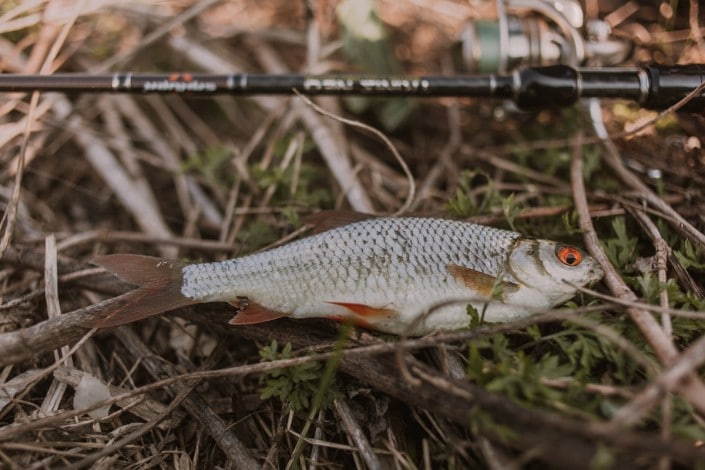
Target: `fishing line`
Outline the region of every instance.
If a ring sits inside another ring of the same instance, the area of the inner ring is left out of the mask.
[[[389,138],[383,133],[374,127],[361,122],[336,115],[322,108],[295,89],[292,91],[309,106],[319,113],[325,116],[347,125],[360,128],[370,132],[379,138],[389,149],[401,167],[408,181],[409,190],[404,202],[400,208],[390,216],[399,216],[407,212],[415,200],[416,190],[416,184],[412,172],[404,159]]]

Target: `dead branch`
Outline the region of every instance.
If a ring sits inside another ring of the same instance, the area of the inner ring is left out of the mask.
[[[346,400],[341,398],[335,398],[334,403],[335,411],[351,439],[355,444],[359,451],[368,469],[373,470],[381,470],[382,466],[367,438],[353,414]]]
[[[394,354],[384,354],[373,359],[361,355],[343,356],[340,363],[340,370],[369,385],[402,401],[410,406],[423,408],[465,427],[477,421],[478,415],[486,414],[497,427],[507,429],[514,438],[509,440],[512,447],[523,450],[534,449],[543,450],[539,453],[541,460],[557,467],[586,468],[600,446],[607,445],[619,451],[635,452],[640,455],[669,455],[677,461],[683,459],[689,463],[705,457],[705,451],[696,449],[687,443],[674,440],[668,441],[657,435],[640,432],[610,431],[608,427],[599,423],[589,423],[564,417],[550,412],[526,408],[501,395],[491,393],[464,380],[454,380],[412,358],[407,359],[408,368],[420,382],[419,387],[405,381],[395,363]],[[305,331],[296,325],[287,325],[285,321],[276,324],[252,325],[242,328],[225,330],[231,333],[266,342],[276,337],[280,343],[291,342],[296,348],[308,348],[321,343],[320,339],[310,337],[310,330]],[[488,438],[503,445],[508,443],[489,429],[485,429]],[[631,461],[627,458],[620,463],[629,466]]]
[[[580,221],[580,225],[588,251],[598,261],[605,271],[605,282],[615,296],[631,301],[636,301],[637,297],[620,276],[609,260],[600,243],[589,216],[586,193],[582,178],[582,163],[580,151],[580,142],[577,141],[573,155],[571,170],[571,179],[573,190],[574,200]],[[649,312],[640,308],[628,307],[627,312],[632,320],[638,327],[656,353],[662,365],[669,366],[678,358],[678,351],[673,343]],[[679,389],[686,399],[702,413],[705,413],[705,386],[695,373],[691,371],[687,381],[682,382]]]
[[[220,418],[197,392],[191,390],[195,384],[179,382],[168,387],[174,395],[179,395],[185,391],[189,392],[184,398],[182,405],[192,418],[200,423],[227,456],[229,460],[235,464],[236,468],[253,469],[261,467],[249,450],[229,429],[227,424]],[[155,379],[159,379],[180,374],[177,368],[172,364],[154,354],[139,338],[130,328],[118,328],[114,333],[133,357],[134,361],[139,361]]]

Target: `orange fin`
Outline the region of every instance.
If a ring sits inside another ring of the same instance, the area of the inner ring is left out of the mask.
[[[375,330],[374,325],[363,318],[359,316],[330,315],[328,315],[323,318],[336,322],[340,324],[352,324],[356,326],[368,329]]]
[[[98,328],[104,328],[118,326],[136,321],[184,306],[198,303],[194,300],[181,295],[181,289],[183,278],[182,270],[183,264],[177,261],[172,261],[141,255],[121,254],[97,256],[90,262],[113,273],[123,280],[139,287],[119,297],[118,303],[105,317],[97,320],[90,326]]]
[[[495,277],[470,268],[453,264],[449,264],[447,268],[451,275],[466,286],[484,297],[490,298],[498,289],[508,289],[513,290],[518,289],[518,285],[514,283],[506,281],[500,281]]]
[[[492,294],[497,282],[497,278],[473,269],[453,264],[449,264],[448,267],[450,274],[467,287],[481,295],[481,296],[489,298]]]
[[[245,325],[262,323],[289,316],[285,313],[274,311],[255,303],[247,302],[244,306],[237,301],[232,301],[229,303],[239,309],[238,313],[229,321],[229,324],[236,325]]]
[[[318,233],[360,221],[375,218],[374,215],[365,213],[347,210],[326,210],[304,217],[303,222],[307,225],[312,225],[314,233]]]
[[[398,312],[392,309],[376,307],[372,307],[364,304],[343,302],[326,302],[328,303],[346,308],[361,317],[372,320],[380,318],[386,318],[390,319],[398,316]]]

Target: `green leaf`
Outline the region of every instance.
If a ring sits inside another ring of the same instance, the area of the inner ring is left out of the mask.
[[[682,249],[674,251],[674,253],[680,263],[686,268],[694,268],[700,270],[705,270],[705,262],[703,262],[703,254],[700,246],[694,247],[686,237],[682,243]]]
[[[521,211],[521,205],[515,199],[514,192],[507,197],[502,200],[502,210],[505,217],[509,225],[513,230],[517,230],[514,224],[514,220],[519,212]]]
[[[482,325],[482,320],[480,314],[476,308],[469,304],[468,304],[466,308],[466,312],[470,318],[469,328],[474,328]]]
[[[479,170],[474,171],[462,171],[455,194],[448,202],[447,207],[450,214],[455,217],[469,217],[481,214],[501,211],[505,200],[503,195],[497,190],[490,176]],[[482,184],[486,185],[482,194],[481,198],[474,194],[474,189]]]
[[[234,177],[234,173],[228,170],[228,164],[232,156],[231,151],[225,147],[212,147],[196,153],[192,155],[189,159],[182,163],[181,168],[183,172],[195,172],[199,174],[209,183],[222,188],[227,188],[232,184]]]
[[[291,411],[301,411],[308,408],[314,395],[318,392],[318,385],[323,373],[321,362],[309,362],[293,366],[270,371],[260,395],[261,400],[277,398],[286,403]],[[262,347],[258,354],[264,361],[273,361],[283,359],[289,359],[296,356],[291,343],[287,343],[280,351],[276,340],[272,340],[271,345]]]
[[[617,267],[623,270],[632,262],[635,256],[638,240],[636,237],[630,237],[627,233],[627,229],[624,217],[615,217],[612,222],[612,228],[616,236],[602,241],[605,250],[612,263]]]

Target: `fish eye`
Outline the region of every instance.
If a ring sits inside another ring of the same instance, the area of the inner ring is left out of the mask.
[[[559,260],[564,264],[568,266],[576,266],[581,263],[582,259],[582,255],[580,251],[576,248],[571,246],[559,246],[556,250],[556,255]]]

